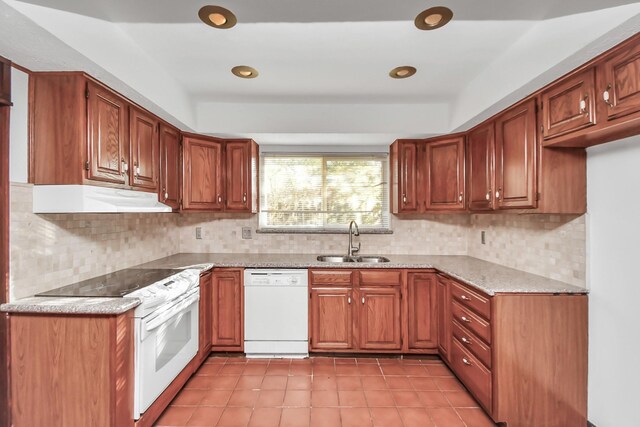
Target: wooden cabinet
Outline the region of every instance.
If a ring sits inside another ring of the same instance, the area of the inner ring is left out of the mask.
[[[198,352],[196,357],[200,363],[204,362],[210,353],[212,344],[212,317],[213,313],[212,308],[212,304],[213,300],[212,295],[212,272],[208,272],[200,275],[199,324],[199,341]]]
[[[438,328],[438,347],[440,355],[446,361],[450,360],[449,359],[452,333],[451,332],[451,315],[450,302],[451,298],[450,287],[450,282],[444,277],[438,274],[437,279],[437,306],[438,320],[437,324]]]
[[[183,210],[222,211],[224,206],[223,191],[222,148],[223,142],[215,139],[189,135],[183,138]]]
[[[159,120],[154,116],[134,107],[130,107],[130,123],[129,127],[130,133],[130,158],[132,170],[130,174],[130,186],[158,191],[159,157]]]
[[[87,100],[88,148],[88,158],[87,179],[118,184],[127,184],[130,171],[127,137],[128,131],[128,106],[126,101],[114,92],[93,82],[88,82],[86,91]]]
[[[466,158],[468,206],[469,210],[474,211],[489,211],[494,209],[494,191],[495,187],[494,178],[495,140],[494,129],[494,122],[489,122],[473,129],[467,134],[467,143]]]
[[[596,121],[596,111],[595,68],[590,68],[568,78],[564,79],[548,88],[541,93],[541,109],[542,131],[544,140],[564,135],[594,125]]]
[[[0,57],[0,106],[7,106],[11,105],[11,62],[3,57]]]
[[[426,200],[425,210],[465,210],[465,196],[464,192],[465,186],[465,160],[464,137],[458,136],[441,139],[429,140],[426,144],[426,153],[425,157],[426,167]]]
[[[374,350],[399,350],[402,348],[401,325],[401,311],[400,309],[401,291],[399,287],[384,287],[379,287],[359,288],[360,310],[359,318],[360,340],[359,345],[361,349]]]
[[[225,206],[225,211],[252,212],[257,212],[257,167],[258,163],[257,144],[251,140],[227,140],[225,143],[225,169],[226,173],[225,178],[226,183]]]
[[[244,305],[242,275],[242,269],[215,269],[212,276],[211,295],[211,313],[212,319],[211,336],[212,350],[221,351],[243,351],[244,338],[243,333]]]
[[[433,349],[438,347],[438,325],[437,320],[440,318],[437,292],[436,277],[434,273],[424,272],[409,272],[407,275],[407,289],[406,296],[408,303],[407,316],[408,338],[408,349],[414,350],[423,349]]]
[[[419,172],[422,145],[420,141],[416,140],[398,140],[391,146],[390,157],[392,172],[391,199],[393,213],[417,213],[422,210],[421,187],[421,182],[422,178]]]
[[[604,59],[602,66],[602,74],[601,95],[603,100],[606,105],[606,117],[609,122],[613,122],[618,120],[625,116],[640,112],[640,45],[637,41],[634,43],[630,43],[618,50],[610,56]]]
[[[354,350],[353,329],[353,308],[355,304],[353,297],[353,288],[321,288],[313,287],[310,292],[310,351],[335,350]]]
[[[162,124],[160,126],[159,148],[160,152],[159,195],[159,200],[176,210],[180,208],[180,177],[181,155],[180,147],[181,141],[180,131],[168,125]]]
[[[496,192],[497,206],[502,209],[509,208],[535,208],[537,204],[537,179],[536,158],[537,152],[536,129],[536,113],[535,100],[531,99],[511,108],[499,116],[495,121],[496,135]]]

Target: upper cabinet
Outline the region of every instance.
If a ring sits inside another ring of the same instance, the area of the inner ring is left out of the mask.
[[[602,98],[606,106],[606,117],[608,121],[615,121],[623,117],[636,113],[640,113],[640,44],[636,42],[621,49],[605,59],[601,67],[602,79]]]
[[[495,148],[496,156],[495,172],[497,186],[495,195],[498,208],[535,208],[537,200],[536,151],[537,147],[536,132],[536,111],[535,100],[530,100],[513,107],[502,114],[495,120],[496,136]]]
[[[432,140],[427,142],[425,159],[426,165],[425,181],[426,191],[425,210],[464,210],[465,206],[465,157],[464,136]]]
[[[183,146],[183,210],[240,212],[255,213],[257,209],[257,203],[258,145],[252,140],[228,140],[188,134],[184,137]]]
[[[466,162],[468,206],[471,211],[481,211],[492,210],[494,207],[494,167],[495,149],[494,126],[494,122],[489,122],[473,129],[467,134],[467,153]]]
[[[130,157],[133,169],[130,175],[130,184],[134,187],[157,190],[158,186],[159,156],[159,121],[152,115],[132,106],[130,116]]]
[[[0,106],[6,106],[11,105],[11,62],[3,57],[0,57]]]
[[[160,156],[159,162],[160,166],[159,180],[159,200],[175,210],[180,208],[180,182],[181,152],[180,148],[181,140],[181,135],[179,130],[161,123],[160,128],[159,144]]]
[[[418,175],[419,161],[421,145],[420,141],[416,140],[397,140],[391,147],[391,154],[390,152],[392,173],[391,197],[392,213],[417,213],[421,211],[418,189],[421,185],[421,179]]]

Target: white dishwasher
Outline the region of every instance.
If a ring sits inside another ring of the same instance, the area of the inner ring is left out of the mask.
[[[245,313],[244,349],[247,357],[308,357],[308,273],[306,269],[245,269],[244,273]]]

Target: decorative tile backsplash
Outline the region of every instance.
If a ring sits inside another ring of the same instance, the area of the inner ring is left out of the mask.
[[[200,214],[73,214],[38,215],[32,213],[32,185],[13,183],[11,187],[11,211],[10,226],[11,262],[10,266],[11,300],[24,297],[82,280],[181,252],[279,253],[343,254],[347,249],[347,234],[277,234],[255,233],[259,221],[256,215]],[[585,216],[549,215],[520,215],[488,214],[484,215],[441,214],[412,219],[391,217],[392,234],[361,234],[362,253],[388,255],[398,254],[467,255],[585,287]],[[251,227],[252,239],[242,240],[242,227]],[[480,243],[481,230],[486,230],[486,246]],[[201,239],[196,239],[195,227],[201,227]]]

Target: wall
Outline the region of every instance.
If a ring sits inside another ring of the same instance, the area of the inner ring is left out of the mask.
[[[28,91],[29,75],[12,67],[11,77],[12,95],[13,106],[11,107],[10,124],[10,166],[9,170],[11,182],[19,182],[26,183],[28,180]]]
[[[636,381],[640,376],[638,328],[637,323],[640,288],[637,277],[638,245],[640,238],[640,200],[638,196],[640,189],[640,136],[591,148],[588,151],[588,235],[587,244],[588,256],[589,312],[589,420],[598,426],[640,426],[640,413],[637,408],[640,396]]]

